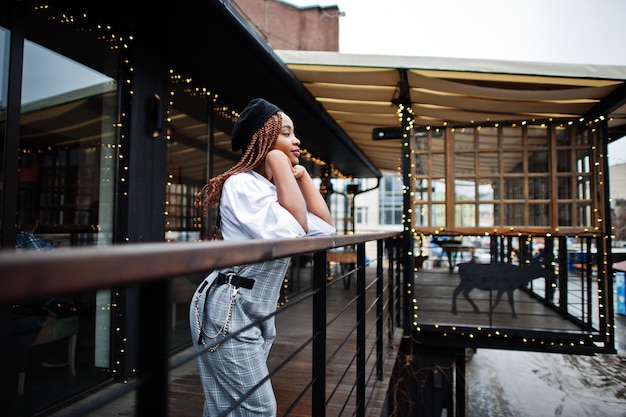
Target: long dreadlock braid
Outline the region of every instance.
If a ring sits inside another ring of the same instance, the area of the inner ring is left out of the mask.
[[[205,211],[212,207],[216,206],[219,202],[224,182],[231,176],[235,174],[249,171],[255,169],[263,160],[274,144],[280,132],[282,125],[282,118],[279,112],[270,117],[263,125],[260,129],[255,132],[250,143],[247,146],[241,158],[238,163],[225,172],[215,177],[211,178],[197,195],[196,202],[196,206],[202,206]]]

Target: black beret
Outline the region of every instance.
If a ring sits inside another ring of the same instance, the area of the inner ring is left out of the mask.
[[[236,121],[233,128],[231,141],[233,152],[245,148],[250,142],[255,132],[261,128],[269,118],[281,110],[275,105],[261,98],[256,98],[251,100],[241,113],[239,117]]]

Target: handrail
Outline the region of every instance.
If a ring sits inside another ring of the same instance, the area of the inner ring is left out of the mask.
[[[347,235],[343,236],[245,241],[245,250],[242,249],[242,241],[218,241],[167,243],[143,243],[98,247],[62,248],[48,252],[16,252],[12,250],[0,251],[0,281],[3,289],[0,293],[0,305],[28,299],[115,286],[134,284],[186,273],[197,272],[313,252],[334,248],[366,241],[390,238],[399,235],[395,232]]]
[[[312,345],[313,353],[312,367],[314,374],[310,385],[313,401],[313,414],[321,416],[325,415],[326,331],[326,272],[326,250],[351,245],[357,245],[356,275],[357,279],[357,349],[355,354],[357,377],[354,386],[357,406],[356,415],[363,416],[368,402],[365,394],[366,356],[364,345],[366,338],[365,316],[367,312],[365,301],[365,242],[377,241],[378,262],[377,273],[376,327],[377,331],[376,358],[372,372],[381,380],[383,327],[381,311],[384,303],[389,307],[395,303],[392,299],[395,293],[393,286],[388,288],[389,302],[382,299],[383,275],[382,271],[383,241],[401,237],[397,232],[380,233],[327,237],[242,241],[219,241],[184,243],[153,243],[62,249],[51,252],[24,252],[0,251],[0,281],[4,289],[0,294],[0,305],[53,295],[137,284],[149,284],[150,296],[146,298],[140,312],[152,311],[152,316],[143,323],[136,336],[139,362],[134,380],[120,387],[107,398],[112,399],[131,390],[137,390],[136,416],[167,416],[167,379],[168,371],[195,357],[197,353],[175,362],[166,360],[166,339],[145,343],[166,318],[162,305],[167,302],[167,291],[163,291],[168,278],[186,273],[207,272],[213,269],[258,262],[308,253],[314,253],[314,290],[306,296],[313,298],[313,338],[306,343]],[[81,407],[71,415],[80,415],[88,409],[93,411],[103,405],[102,400]],[[393,311],[387,307],[391,323]],[[394,259],[389,261],[392,272]]]

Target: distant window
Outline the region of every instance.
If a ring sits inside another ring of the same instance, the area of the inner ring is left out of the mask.
[[[403,187],[402,178],[398,175],[383,176],[383,180],[381,183],[381,190],[379,196],[380,215],[379,220],[380,225],[402,225],[403,201]]]
[[[355,224],[366,224],[367,222],[367,218],[368,208],[366,207],[355,207]]]

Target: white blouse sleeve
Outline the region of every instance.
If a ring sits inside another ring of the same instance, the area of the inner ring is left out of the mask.
[[[267,239],[300,237],[306,235],[303,229],[295,218],[282,206],[278,202],[275,186],[264,178],[252,171],[231,176],[225,183],[222,192],[220,204],[222,236],[226,239]],[[312,214],[308,213],[309,235],[331,235],[335,233],[335,228]]]

